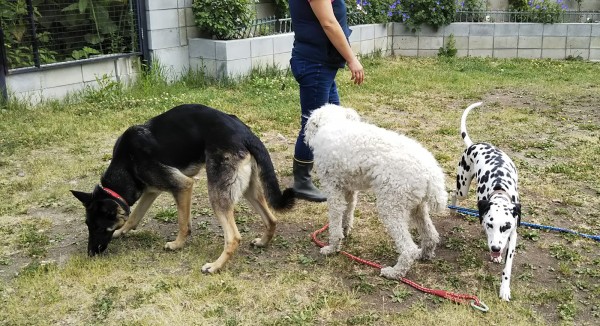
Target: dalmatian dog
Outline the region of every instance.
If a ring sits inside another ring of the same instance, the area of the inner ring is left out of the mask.
[[[461,135],[466,146],[458,166],[458,171],[456,179],[456,190],[452,200],[452,205],[456,205],[457,198],[462,199],[467,197],[471,181],[476,177],[478,206],[480,223],[485,231],[492,261],[496,263],[502,263],[502,254],[505,253],[505,265],[503,269],[499,297],[506,301],[510,301],[510,286],[511,272],[517,240],[517,228],[520,224],[521,212],[521,206],[518,193],[518,175],[515,165],[508,155],[491,144],[485,143],[473,143],[467,133],[466,119],[469,112],[483,103],[479,102],[468,106],[463,113],[461,120]]]

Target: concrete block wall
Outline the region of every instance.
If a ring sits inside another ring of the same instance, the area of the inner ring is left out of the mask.
[[[159,64],[164,70],[168,79],[175,80],[188,71],[190,67],[189,62],[189,48],[188,40],[199,36],[199,32],[195,25],[192,7],[192,0],[146,0],[146,16],[148,27],[148,37],[150,53],[153,61]]]
[[[220,78],[225,77],[239,77],[247,74],[253,69],[258,69],[268,67],[278,67],[285,70],[289,65],[289,61],[294,38],[292,33],[285,34],[227,41],[198,38],[194,39],[190,39],[190,68],[197,71],[203,71],[209,76]]]
[[[442,45],[447,45],[450,35],[454,37],[458,56],[490,57],[499,58],[541,58],[564,59],[570,56],[596,61],[600,60],[598,46],[599,42],[600,24],[559,24],[513,23],[454,23],[447,26],[438,28],[424,28],[416,32],[411,31],[402,24],[394,24],[392,31],[392,51],[394,55],[415,56],[435,56]]]
[[[454,23],[444,27],[436,28],[425,26],[415,32],[400,23],[361,25],[351,27],[352,31],[349,41],[355,53],[364,55],[379,51],[384,55],[419,56],[437,56],[440,48],[447,44],[451,35],[454,37],[458,56],[490,57],[499,58],[541,58],[564,59],[570,56],[582,58],[588,60],[600,61],[600,24],[546,24],[524,23]],[[191,68],[202,71],[213,77],[238,77],[248,74],[252,69],[268,66],[276,66],[282,69],[287,68],[293,42],[293,33],[272,36],[267,36],[242,40],[218,41],[198,38],[190,40],[190,56]]]
[[[276,67],[280,69],[288,69],[294,38],[293,32],[283,34],[236,40],[216,40],[200,38],[190,39],[189,43],[190,69],[198,71],[203,71],[209,76],[218,78],[229,77],[235,78],[247,75],[254,69],[259,69],[267,67]],[[385,55],[391,54],[391,48],[388,44],[389,40],[389,29],[392,25],[379,24],[375,25],[361,25],[351,27],[352,33],[349,39],[351,46],[356,53],[365,54],[370,54],[376,51],[380,51]]]
[[[16,72],[6,76],[6,81],[9,95],[33,104],[39,103],[45,100],[61,99],[70,94],[82,91],[87,87],[97,87],[101,83],[113,81],[128,84],[136,79],[140,70],[140,59],[136,56],[129,57],[105,56],[100,59],[79,64],[70,64],[66,65],[56,64],[56,68],[22,73]]]

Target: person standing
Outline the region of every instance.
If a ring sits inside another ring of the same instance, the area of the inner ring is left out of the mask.
[[[306,122],[312,111],[328,103],[340,105],[335,78],[338,70],[347,64],[351,74],[351,80],[358,85],[362,84],[364,79],[364,70],[362,65],[351,49],[348,38],[351,33],[347,23],[346,5],[344,0],[289,0],[289,5],[292,23],[294,30],[294,42],[290,62],[292,74],[298,83],[300,89],[301,127],[295,145],[293,164],[294,188],[297,198],[317,202],[323,202],[327,199],[312,182],[311,173],[313,166],[313,154],[309,147],[304,143],[304,130]]]

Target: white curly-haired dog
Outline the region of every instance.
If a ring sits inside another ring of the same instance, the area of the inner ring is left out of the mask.
[[[361,121],[356,111],[333,104],[328,104],[312,112],[307,122],[305,130],[305,141],[313,151],[316,170],[321,182],[322,189],[327,196],[330,229],[329,236],[329,245],[322,248],[321,253],[326,255],[340,251],[343,238],[349,235],[352,228],[358,191],[372,188],[377,198],[377,208],[381,219],[388,232],[393,239],[399,256],[395,266],[383,268],[380,272],[382,276],[393,279],[403,277],[410,268],[415,259],[432,259],[435,255],[434,251],[439,241],[439,236],[428,214],[444,212],[447,204],[447,196],[444,173],[431,153],[416,141],[405,136]],[[420,249],[414,242],[409,231],[411,221],[415,223],[421,238]]]

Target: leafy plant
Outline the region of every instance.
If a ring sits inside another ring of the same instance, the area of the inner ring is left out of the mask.
[[[394,302],[400,303],[404,301],[406,298],[411,296],[412,294],[413,293],[405,289],[397,289],[392,292],[394,293],[390,295],[391,301]]]
[[[508,0],[509,9],[516,11],[528,11],[526,10],[530,7],[527,4],[528,0]]]
[[[290,13],[289,10],[289,1],[287,0],[274,0],[275,11],[276,17],[281,18],[288,17]]]
[[[566,4],[564,4],[563,0],[529,0],[528,4],[530,8],[529,10],[532,14],[531,19],[532,22],[545,23],[555,23],[560,22],[561,16],[567,8]]]
[[[73,58],[77,60],[80,59],[85,58],[89,58],[90,55],[96,54],[100,54],[101,53],[97,50],[86,46],[83,49],[79,50],[73,50],[72,55]]]
[[[222,40],[235,39],[240,38],[242,29],[250,25],[254,17],[254,12],[250,5],[254,0],[194,0],[192,4],[192,9],[194,13],[196,25],[203,31],[207,33],[213,38]]]
[[[509,9],[522,12],[527,14],[520,18],[521,21],[540,23],[556,23],[561,21],[562,15],[568,7],[563,0],[509,0]]]
[[[462,11],[461,15],[463,19],[462,22],[466,17],[466,21],[473,22],[483,22],[485,19],[485,14],[481,11],[485,10],[486,4],[484,0],[458,0],[456,4],[457,8],[457,11]]]
[[[564,245],[560,244],[553,244],[550,246],[550,250],[551,256],[559,260],[570,261],[572,261],[571,262],[580,260],[581,256],[578,252]]]
[[[88,43],[99,46],[102,52],[102,43],[106,37],[113,34],[118,30],[118,26],[111,18],[109,11],[112,4],[116,2],[120,3],[124,1],[120,0],[80,0],[62,9],[63,13],[73,13],[65,17],[70,23],[79,22],[83,19],[89,19],[92,21],[95,28],[94,33],[89,33],[85,34],[85,38]]]
[[[0,16],[4,33],[6,52],[10,68],[20,68],[34,65],[34,52],[33,41],[37,41],[40,64],[44,64],[86,58],[91,54],[112,53],[121,53],[135,50],[138,46],[134,12],[130,9],[131,2],[127,0],[79,0],[75,1],[63,0],[46,1],[42,0],[32,0],[33,15],[36,32],[33,36],[26,0],[15,0],[13,1],[0,1]]]
[[[348,20],[350,25],[365,24],[386,23],[392,15],[392,0],[346,0],[346,4],[348,12]]]
[[[403,0],[395,3],[400,5],[402,10],[392,14],[392,20],[402,22],[412,30],[418,30],[424,24],[435,27],[439,27],[447,25],[453,22],[456,9],[456,5],[455,0]]]
[[[480,10],[484,10],[485,8],[485,1],[481,0],[463,0],[459,2],[457,0],[457,7],[460,6],[459,10],[460,9],[468,11]]]
[[[168,209],[163,209],[158,212],[154,218],[165,223],[173,223],[177,221],[177,210],[173,208],[166,208]]]
[[[17,0],[15,1],[4,1],[0,2],[0,18],[2,22],[2,28],[4,33],[6,54],[10,68],[18,68],[34,65],[33,45],[33,40],[29,31],[30,25],[28,14],[27,4],[25,0]],[[37,34],[38,50],[40,63],[43,64],[56,62],[56,52],[45,47],[51,40],[50,33],[42,31]],[[36,23],[41,19],[41,15],[36,6],[40,1],[32,1],[34,22]]]
[[[449,34],[448,40],[445,46],[444,47],[440,47],[438,54],[438,56],[443,57],[455,57],[457,53],[456,42],[453,34]]]

